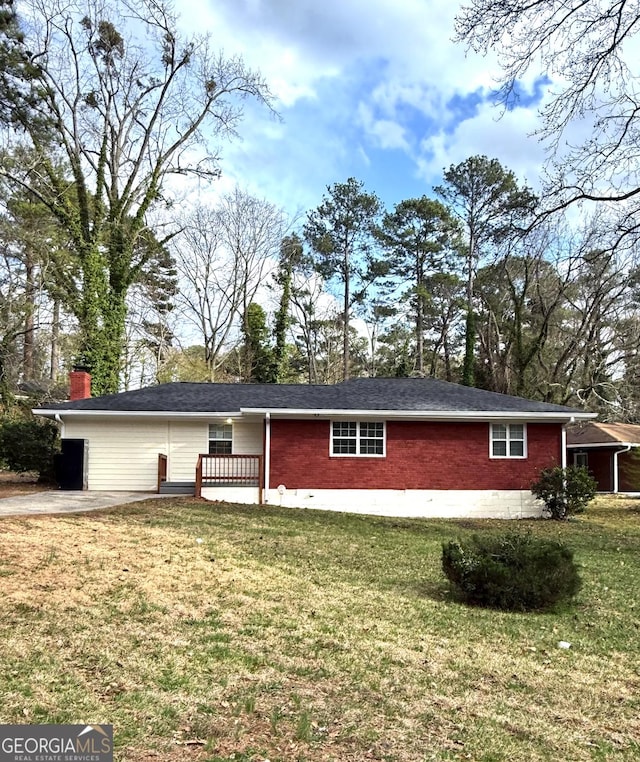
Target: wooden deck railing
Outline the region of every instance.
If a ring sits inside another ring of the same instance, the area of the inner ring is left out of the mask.
[[[234,455],[200,454],[197,461],[196,472],[195,497],[201,497],[202,486],[250,486],[259,488],[259,502],[262,503],[263,481],[263,455]]]
[[[157,492],[160,493],[162,483],[166,482],[167,478],[167,455],[160,453],[158,456],[158,465],[157,488]]]

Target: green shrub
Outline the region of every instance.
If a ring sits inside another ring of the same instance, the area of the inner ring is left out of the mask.
[[[540,473],[538,480],[531,485],[531,492],[537,498],[542,500],[550,517],[557,520],[562,520],[567,518],[571,515],[584,512],[587,505],[596,495],[597,483],[589,473],[587,469],[581,466],[570,466],[564,469],[557,466],[552,468],[543,469]]]
[[[458,598],[470,604],[506,610],[545,610],[558,603],[570,600],[580,590],[581,582],[573,557],[572,551],[559,542],[534,538],[529,534],[508,533],[501,535],[474,535],[469,541],[452,541],[443,544],[442,567]]]
[[[32,471],[38,473],[40,481],[54,481],[54,455],[58,448],[58,431],[54,424],[47,422],[40,422],[34,418],[6,417],[0,424],[0,460],[12,471],[19,473]]]

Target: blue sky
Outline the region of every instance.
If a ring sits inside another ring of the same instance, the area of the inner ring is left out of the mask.
[[[223,177],[210,193],[224,192],[235,184],[294,213],[303,213],[318,205],[327,186],[353,176],[363,181],[368,191],[376,192],[388,208],[403,199],[432,193],[432,187],[441,181],[442,169],[478,153],[497,158],[521,179],[536,187],[545,155],[537,139],[527,136],[536,128],[536,113],[549,83],[541,76],[518,85],[519,99],[504,113],[494,104],[496,65],[494,59],[467,54],[463,46],[452,43],[453,19],[460,6],[448,0],[213,0],[177,0],[184,27],[211,33],[214,44],[229,54],[241,53],[250,66],[261,71],[272,89],[281,121],[274,119],[263,109],[248,107],[240,131],[243,139],[223,146]]]

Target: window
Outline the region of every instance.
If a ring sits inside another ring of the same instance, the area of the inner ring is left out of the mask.
[[[574,455],[574,465],[577,467],[581,467],[588,468],[588,454],[584,452],[575,452]]]
[[[491,424],[490,429],[490,457],[495,458],[525,458],[527,454],[526,449],[526,429],[524,424]]]
[[[336,456],[385,456],[385,422],[335,421],[331,425],[331,439],[330,454]]]
[[[209,454],[232,454],[232,424],[209,424]]]

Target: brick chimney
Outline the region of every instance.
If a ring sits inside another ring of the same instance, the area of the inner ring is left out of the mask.
[[[69,397],[70,401],[85,399],[91,397],[91,374],[84,369],[74,369],[70,374],[70,392]]]

